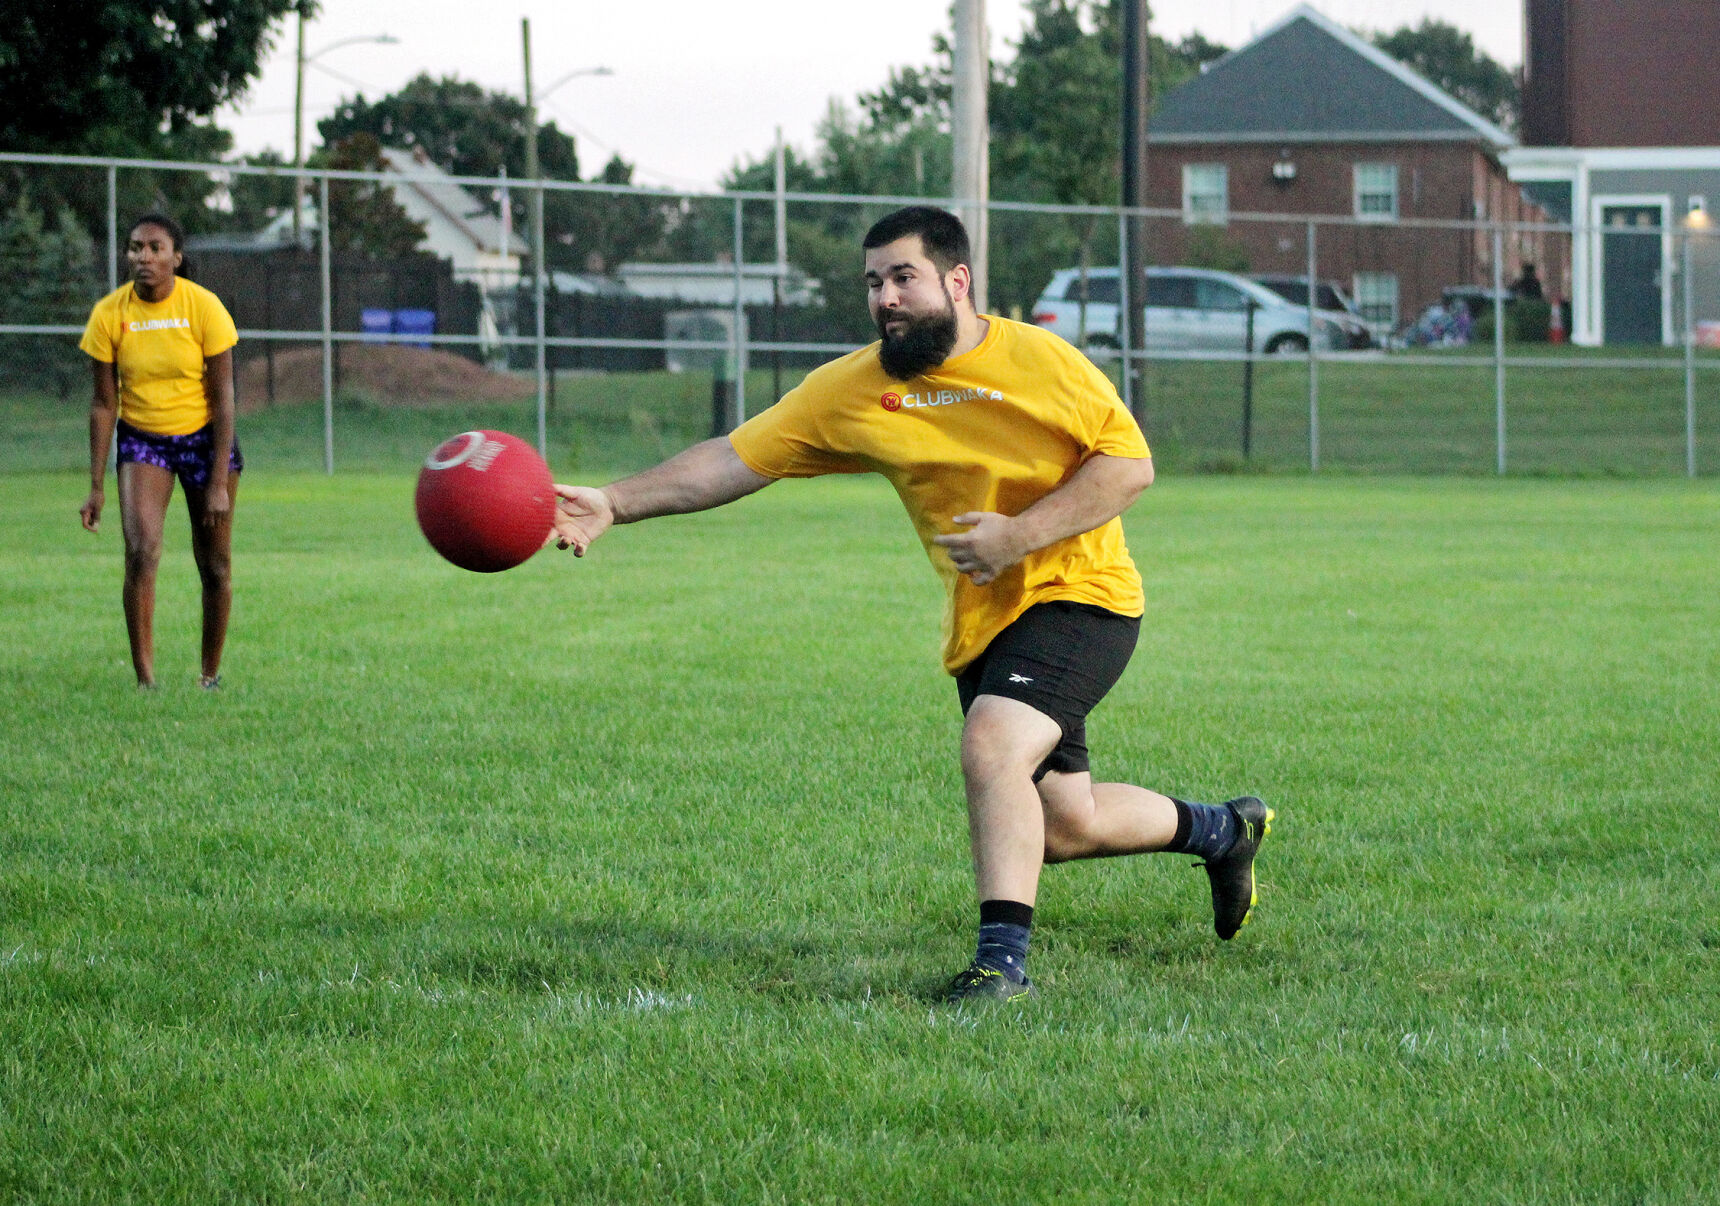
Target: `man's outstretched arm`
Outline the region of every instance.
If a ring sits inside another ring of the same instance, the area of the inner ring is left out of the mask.
[[[1100,454],[1090,457],[1062,485],[1013,518],[993,512],[969,512],[952,518],[967,530],[933,538],[946,549],[957,569],[970,577],[975,585],[985,585],[1030,553],[1061,540],[1096,528],[1124,512],[1154,480],[1151,458],[1129,458]]]
[[[756,473],[741,460],[727,437],[718,437],[695,445],[653,467],[602,488],[554,485],[558,499],[552,538],[558,547],[583,556],[589,545],[611,526],[665,515],[689,513],[717,507],[757,491],[775,479]]]

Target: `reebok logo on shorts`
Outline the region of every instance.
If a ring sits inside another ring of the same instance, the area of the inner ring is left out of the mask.
[[[1012,683],[1027,684],[1034,682],[1032,678],[1015,673],[1010,673],[1008,681]]]

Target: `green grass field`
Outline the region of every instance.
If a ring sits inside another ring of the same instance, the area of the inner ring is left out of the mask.
[[[973,917],[952,687],[936,667],[938,592],[891,494],[873,479],[787,483],[713,514],[618,529],[581,562],[550,552],[503,576],[468,576],[437,561],[413,528],[409,475],[255,472],[239,494],[236,617],[222,694],[195,690],[195,579],[176,503],[159,607],[159,695],[132,692],[119,607],[119,533],[77,529],[78,474],[0,475],[0,687],[8,701],[0,777],[0,1199],[9,1202],[1696,1202],[1720,1198],[1720,862],[1712,835],[1720,780],[1720,493],[1713,482],[1165,476],[1127,519],[1151,605],[1134,666],[1091,722],[1097,771],[1205,799],[1256,791],[1278,808],[1255,921],[1228,945],[1212,937],[1205,876],[1186,858],[1160,856],[1050,868],[1042,885],[1032,967],[1043,997],[1019,1012],[970,1019],[931,1006],[937,988],[971,953]]]

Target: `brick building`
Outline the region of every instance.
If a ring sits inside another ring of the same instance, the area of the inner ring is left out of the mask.
[[[1342,217],[1343,224],[1320,223],[1315,233],[1318,276],[1345,284],[1369,320],[1395,329],[1451,286],[1488,286],[1493,280],[1492,234],[1456,225],[1478,219],[1545,223],[1548,215],[1510,180],[1499,158],[1515,139],[1373,45],[1304,5],[1256,38],[1162,98],[1152,115],[1148,159],[1148,205],[1181,210],[1181,221],[1156,221],[1149,237],[1156,262],[1244,258],[1252,272],[1307,272],[1309,217]],[[1514,280],[1525,261],[1537,263],[1550,291],[1563,289],[1560,236],[1532,231],[1513,236],[1503,248],[1503,280]]]
[[[1700,323],[1720,323],[1720,245],[1709,212],[1720,199],[1720,92],[1714,88],[1713,53],[1720,40],[1720,3],[1703,0],[1525,0],[1524,145],[1504,154],[1512,179],[1576,231],[1571,250],[1572,338],[1579,343],[1676,343]],[[1691,314],[1683,307],[1685,263],[1690,267]]]

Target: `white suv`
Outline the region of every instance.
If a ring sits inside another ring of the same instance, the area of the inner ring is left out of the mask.
[[[1187,267],[1149,268],[1146,314],[1147,351],[1224,351],[1241,353],[1247,350],[1250,308],[1253,312],[1253,349],[1270,353],[1307,351],[1308,311],[1258,283],[1230,272]],[[1119,314],[1120,277],[1117,267],[1087,269],[1085,306],[1080,268],[1058,270],[1035,304],[1031,321],[1087,349],[1120,347]],[[1341,317],[1315,311],[1314,336],[1321,350],[1343,350],[1352,343]]]

